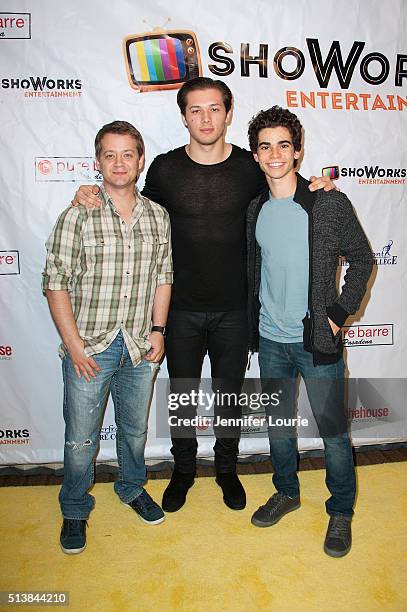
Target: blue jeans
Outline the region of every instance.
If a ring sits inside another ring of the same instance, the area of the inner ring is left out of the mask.
[[[94,480],[94,464],[99,448],[99,436],[109,392],[111,392],[114,405],[117,430],[116,441],[119,475],[114,487],[115,491],[124,503],[128,503],[138,496],[146,479],[146,470],[144,456],[149,409],[155,376],[158,366],[143,359],[135,368],[130,358],[122,333],[119,332],[112,344],[104,351],[92,357],[102,369],[89,383],[84,376],[78,379],[69,355],[64,357],[62,363],[64,386],[64,400],[63,411],[65,423],[64,472],[64,480],[59,496],[59,500],[63,516],[70,519],[87,519],[96,501],[88,492]]]
[[[328,515],[339,515],[352,516],[356,492],[356,483],[352,449],[348,434],[344,406],[344,363],[342,358],[335,364],[314,366],[312,354],[305,351],[302,343],[278,343],[260,336],[259,355],[259,362],[263,391],[269,393],[281,391],[279,406],[267,408],[267,415],[276,418],[294,418],[296,414],[297,381],[299,374],[303,377],[312,411],[324,444],[326,468],[326,483],[331,495],[325,504]],[[276,489],[292,497],[299,495],[299,483],[297,475],[297,440],[295,428],[288,426],[282,429],[268,426],[271,456],[274,470],[273,481]]]

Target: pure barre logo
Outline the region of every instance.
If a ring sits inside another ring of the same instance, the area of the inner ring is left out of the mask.
[[[31,13],[12,13],[0,12],[0,39],[31,39]]]
[[[96,160],[92,157],[35,157],[35,182],[69,182],[98,181],[102,181],[102,176],[96,165]]]
[[[17,250],[10,250],[8,251],[0,251],[0,275],[16,275],[20,274],[19,251]]]
[[[342,329],[342,337],[344,346],[348,347],[352,347],[386,345],[394,345],[393,334],[393,324],[372,324],[370,325],[360,325],[344,326]]]

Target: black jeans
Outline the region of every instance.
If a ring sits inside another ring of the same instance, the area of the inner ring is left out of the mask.
[[[204,357],[208,353],[211,365],[212,391],[219,394],[240,394],[244,378],[248,349],[248,337],[247,310],[223,312],[198,312],[171,310],[169,316],[167,327],[166,348],[167,366],[170,378],[171,393],[188,393],[199,388]],[[236,466],[240,433],[240,426],[230,427],[214,426],[216,441],[214,446],[215,456],[215,465],[217,473],[229,473],[236,471]],[[171,429],[172,446],[171,451],[174,457],[175,469],[182,473],[195,473],[196,467],[197,442],[195,426],[182,427],[182,435],[177,427]],[[227,405],[215,403],[214,409],[215,421],[219,417],[223,419],[235,419],[241,416],[241,406],[230,400]],[[190,404],[177,409],[177,418],[193,418],[196,413],[196,406]]]

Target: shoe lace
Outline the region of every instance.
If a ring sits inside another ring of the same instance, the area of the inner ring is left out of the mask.
[[[82,529],[82,524],[83,524],[81,520],[71,519],[66,519],[65,522],[65,528],[68,536],[80,534]],[[87,521],[85,521],[86,526],[87,525]]]
[[[155,503],[151,497],[144,491],[133,501],[143,509],[147,510],[154,507]]]
[[[349,522],[346,518],[339,516],[334,516],[330,518],[329,533],[329,537],[341,539],[345,538],[348,534],[348,528]]]
[[[270,498],[264,507],[269,510],[277,511],[284,504],[287,496],[280,492],[277,492]]]

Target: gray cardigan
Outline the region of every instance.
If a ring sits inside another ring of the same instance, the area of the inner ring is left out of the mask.
[[[339,328],[343,326],[348,316],[356,312],[360,306],[373,265],[373,255],[365,234],[346,195],[335,190],[328,192],[321,190],[310,192],[308,188],[309,182],[297,173],[297,188],[293,200],[301,205],[308,214],[309,274],[308,313],[304,313],[304,349],[313,353],[314,365],[333,363],[339,359],[342,353],[341,333],[334,336],[328,321],[328,316]],[[259,336],[258,330],[260,305],[259,294],[261,271],[261,250],[255,239],[256,222],[260,211],[270,194],[266,191],[251,202],[247,214],[248,299],[250,350],[257,351]],[[339,260],[339,256],[344,256],[348,264],[341,293],[338,294],[336,278]]]

